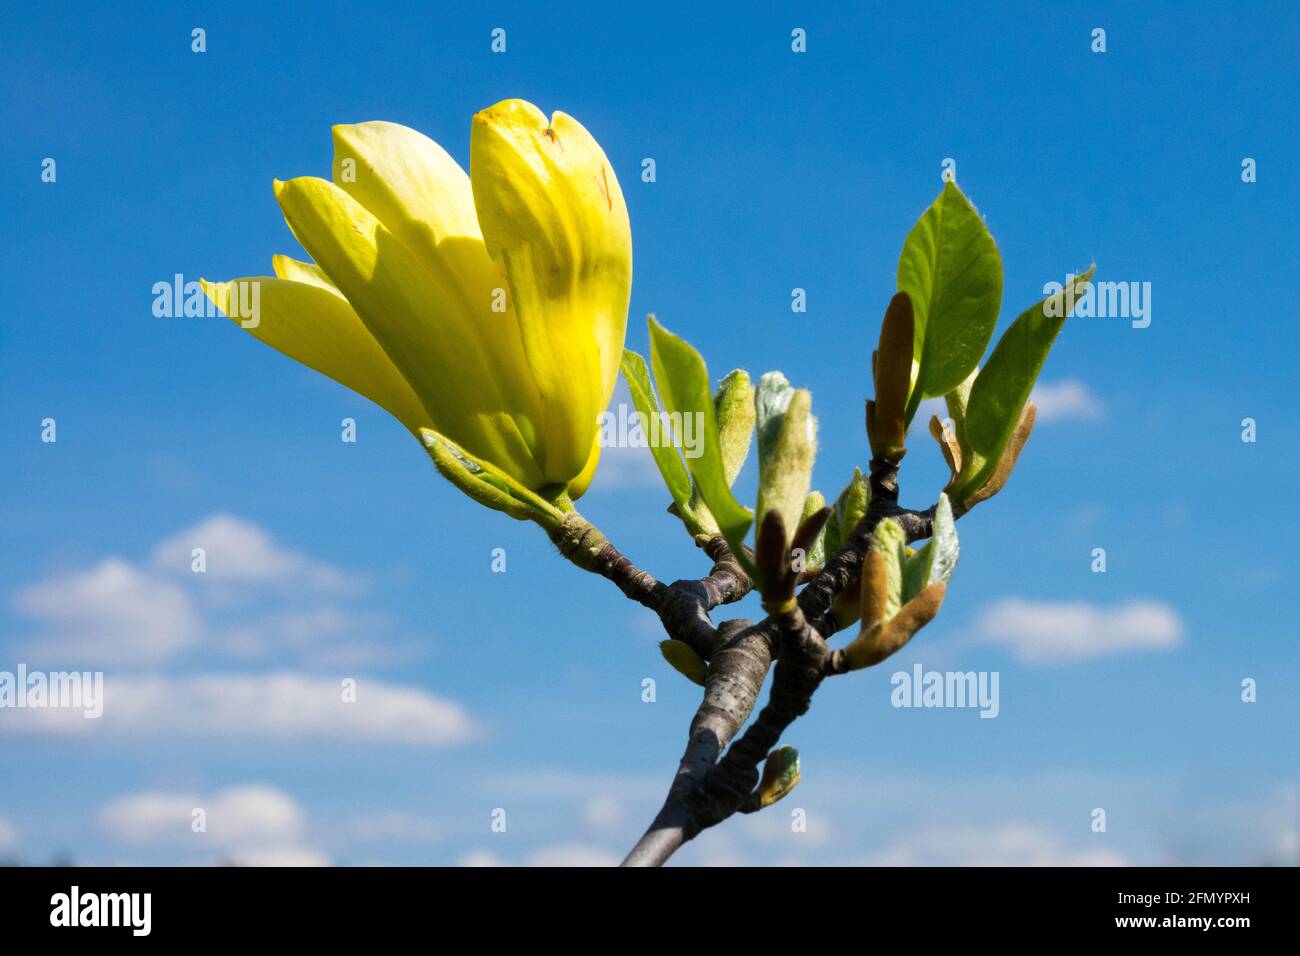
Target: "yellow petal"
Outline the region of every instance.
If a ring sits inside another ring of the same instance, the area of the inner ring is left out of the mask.
[[[577,121],[558,111],[550,121],[533,104],[509,99],[477,114],[472,127],[470,173],[478,219],[489,252],[504,265],[526,355],[542,399],[547,475],[579,476],[588,463],[597,414],[608,404],[621,359],[631,282],[631,241],[627,210],[618,182],[601,147]]]
[[[453,236],[472,236],[481,238],[468,177],[454,159],[433,140],[411,128],[390,122],[374,121],[333,127],[334,155],[332,171],[334,182],[368,208],[400,238],[435,242]],[[427,231],[427,238],[419,235],[421,230]]]
[[[436,142],[416,131],[396,123],[371,122],[333,127],[335,184],[368,210],[425,267],[448,307],[440,318],[455,327],[448,332],[490,361],[498,384],[509,396],[518,426],[536,461],[544,460],[536,426],[542,416],[541,400],[524,355],[522,340],[502,268],[488,255],[477,220],[469,177]],[[570,474],[546,475],[547,481],[564,482]]]
[[[318,266],[313,263],[306,263],[281,254],[275,254],[273,258],[273,268],[279,278],[313,285],[342,298],[341,293]]]
[[[255,277],[215,283],[201,280],[204,291],[217,307],[257,338],[286,355],[348,387],[386,409],[414,433],[429,418],[417,397],[343,297],[314,285],[280,278]]]
[[[568,483],[567,492],[571,500],[577,501],[589,487],[597,468],[599,462],[601,451],[598,434],[596,439],[592,444],[589,456],[586,464],[580,473]]]
[[[537,488],[547,484],[515,419],[527,416],[506,383],[501,382],[495,361],[476,337],[465,335],[456,294],[438,280],[371,212],[331,182],[307,177],[276,183],[277,199],[294,234],[343,295],[419,398],[435,428],[475,456],[491,462],[528,487]]]

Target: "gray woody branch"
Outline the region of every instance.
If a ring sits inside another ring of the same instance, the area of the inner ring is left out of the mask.
[[[657,613],[669,637],[686,642],[709,664],[703,699],[691,723],[688,742],[662,809],[624,861],[625,866],[659,866],[692,837],[736,813],[758,810],[759,767],[787,727],[805,711],[823,678],[844,671],[825,640],[841,627],[829,610],[837,594],[856,584],[875,527],[888,517],[899,521],[911,542],[931,535],[933,510],[914,511],[898,507],[897,463],[877,458],[871,464],[869,509],[844,545],[793,599],[794,577],[788,578],[789,600],[763,595],[768,617],[755,624],[739,618],[713,626],[708,612],[744,597],[753,587],[720,536],[696,540],[715,563],[707,577],[664,585],[634,565],[590,525],[579,518],[566,522],[551,536],[566,559],[612,580],[627,596]],[[728,750],[728,746],[752,713],[772,661],[777,661],[771,693],[758,718]],[[762,556],[764,535],[778,536],[765,521],[757,548]],[[779,532],[782,557],[787,553],[782,526]],[[825,515],[810,532],[814,538]]]

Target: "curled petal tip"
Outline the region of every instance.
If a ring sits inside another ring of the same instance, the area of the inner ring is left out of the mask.
[[[532,103],[518,98],[510,98],[498,102],[474,114],[472,122],[489,126],[536,128],[546,129],[550,127],[550,122],[545,113]]]

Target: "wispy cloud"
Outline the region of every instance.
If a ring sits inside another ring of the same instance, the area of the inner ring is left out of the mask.
[[[584,844],[562,844],[540,848],[533,851],[519,861],[510,861],[490,851],[482,850],[471,851],[460,859],[459,865],[466,867],[486,867],[519,865],[533,867],[575,867],[584,868],[617,866],[621,857],[605,849]]]
[[[602,449],[600,463],[591,488],[596,491],[619,491],[637,488],[663,488],[663,482],[649,448],[611,446]]]
[[[1183,638],[1183,625],[1177,613],[1168,605],[1155,601],[1134,601],[1112,608],[1099,607],[1085,602],[1039,602],[1006,598],[986,608],[978,616],[975,628],[977,638],[984,642],[1005,646],[1020,660],[1029,664],[1047,664],[1091,659],[1134,651],[1170,649],[1179,645]]]
[[[1078,379],[1069,378],[1053,382],[1039,382],[1034,386],[1030,397],[1037,407],[1036,424],[1068,421],[1097,421],[1105,418],[1105,404],[1087,384]],[[943,398],[927,398],[920,403],[915,421],[926,426],[932,416],[936,416],[942,421],[948,417],[947,405]]]
[[[329,865],[327,856],[302,844],[305,827],[303,808],[291,797],[277,788],[261,784],[247,784],[205,794],[164,791],[145,791],[117,798],[102,806],[95,816],[99,828],[113,841],[134,846],[160,846],[170,849],[189,847],[211,862],[225,862],[253,866],[310,866]]]
[[[927,829],[898,841],[867,859],[867,865],[888,866],[1122,866],[1127,862],[1123,855],[1107,847],[1069,847],[1054,833],[1041,826],[1022,823],[1009,823],[990,827],[964,827]]]
[[[202,549],[203,579],[208,586],[239,589],[282,588],[338,594],[356,590],[362,583],[361,578],[282,546],[265,530],[256,524],[229,514],[215,514],[166,538],[154,548],[149,562],[159,573],[171,575],[192,575],[196,549]]]
[[[212,643],[214,647],[231,656],[249,660],[270,658],[290,654],[314,668],[334,668],[392,664],[418,657],[424,650],[413,642],[393,634],[394,626],[384,614],[350,611],[328,605],[296,610],[271,612],[226,628],[215,634]]]
[[[179,678],[105,678],[102,717],[87,721],[78,709],[14,709],[0,725],[0,733],[133,737],[152,740],[166,737],[241,738],[281,740],[332,740],[444,748],[468,742],[481,733],[478,725],[461,705],[416,688],[357,677],[354,703],[345,700],[340,680],[284,672],[258,675],[209,675]]]
[[[37,622],[38,635],[20,642],[22,654],[33,660],[84,665],[108,662],[149,662],[161,660],[191,646],[202,633],[202,623],[190,596],[178,586],[153,576],[118,558],[110,558],[87,570],[58,574],[23,589],[14,596],[13,606],[20,614]]]
[[[363,587],[364,579],[280,546],[267,531],[246,520],[219,513],[163,540],[142,563],[111,555],[88,569],[59,572],[20,589],[11,599],[14,611],[31,622],[31,632],[13,639],[13,650],[24,660],[79,668],[109,665],[136,669],[169,661],[189,651],[202,650],[245,660],[288,656],[309,667],[339,667],[396,663],[422,653],[415,642],[392,633],[392,625],[383,615],[345,608]]]
[[[1037,407],[1037,423],[1071,420],[1084,421],[1097,421],[1105,417],[1105,406],[1101,399],[1082,381],[1073,378],[1052,382],[1038,382],[1031,392],[1031,399]]]
[[[18,831],[15,825],[5,818],[0,816],[0,852],[10,852],[17,848],[18,844]]]

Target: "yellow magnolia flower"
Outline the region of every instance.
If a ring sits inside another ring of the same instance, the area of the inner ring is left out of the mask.
[[[275,256],[274,276],[203,284],[215,304],[260,340],[378,403],[416,434],[430,428],[530,489],[580,496],[589,484],[598,460],[597,419],[611,396],[621,360],[631,282],[631,239],[627,210],[619,184],[601,147],[576,120],[558,111],[549,119],[531,103],[507,99],[473,117],[469,176],[438,144],[412,129],[385,121],[334,127],[333,182],[308,176],[275,183],[275,194],[290,227],[315,264]],[[240,307],[251,299],[238,283],[258,283],[257,316]]]

